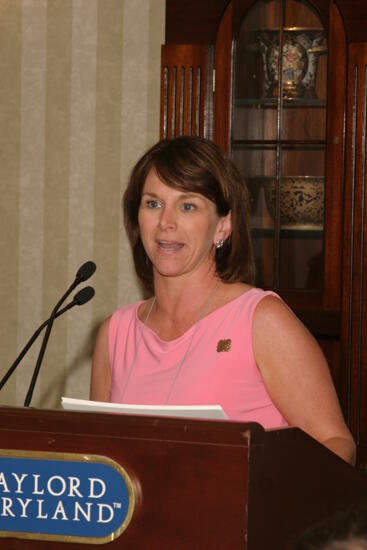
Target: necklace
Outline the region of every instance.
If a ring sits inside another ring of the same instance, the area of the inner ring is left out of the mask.
[[[219,284],[219,280],[218,280],[205,305],[200,315],[199,319],[193,332],[188,345],[176,372],[175,376],[169,390],[168,394],[166,398],[165,405],[167,405],[171,395],[173,389],[180,374],[185,361],[187,355],[191,347],[194,338],[198,330],[200,324],[202,320],[206,314],[212,300],[215,294]]]
[[[123,403],[123,401],[130,378],[135,366],[137,355],[138,350],[140,346],[143,334],[141,329],[140,331],[139,338],[139,339],[135,348],[135,350],[131,368],[130,369],[125,383],[123,387],[121,396],[120,401],[120,403]],[[146,324],[156,301],[156,297],[154,295],[152,302],[152,303],[146,316],[143,323],[145,326]]]
[[[206,314],[219,285],[220,280],[218,280],[215,286],[203,308],[200,314],[199,319],[189,341],[188,345],[178,366],[175,375],[168,392],[164,405],[167,405],[171,396],[172,392],[181,372],[192,343],[202,320]],[[135,367],[138,351],[140,346],[143,334],[142,329],[140,332],[139,339],[136,346],[132,364],[122,391],[120,402],[122,403],[126,392],[126,390]],[[156,297],[154,296],[152,303],[144,320],[143,324],[146,325],[156,302]]]

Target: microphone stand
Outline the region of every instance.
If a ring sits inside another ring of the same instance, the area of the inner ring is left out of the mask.
[[[49,322],[49,318],[48,320],[44,321],[29,340],[13,363],[3,377],[0,382],[0,391],[6,383],[18,366],[26,354],[40,334]],[[94,295],[94,289],[91,287],[85,287],[75,295],[73,301],[56,313],[55,319],[56,318],[63,314],[68,310],[77,305],[82,305],[90,300]]]
[[[25,408],[29,406],[31,401],[35,385],[37,380],[41,365],[48,341],[57,312],[61,305],[78,284],[86,280],[93,274],[96,268],[95,264],[92,262],[86,262],[78,271],[75,280],[69,288],[57,303],[50,316],[45,334],[42,343],[32,378],[24,403]]]

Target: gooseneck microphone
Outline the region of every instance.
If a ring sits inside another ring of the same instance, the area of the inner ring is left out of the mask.
[[[95,263],[91,261],[88,261],[81,266],[78,271],[73,282],[58,302],[52,311],[48,321],[46,331],[41,346],[36,364],[29,388],[24,402],[24,406],[29,406],[31,401],[34,389],[36,383],[43,358],[54,321],[57,315],[57,313],[62,304],[70,294],[80,283],[85,281],[93,275],[96,269]]]
[[[0,391],[13,373],[42,331],[49,323],[49,318],[44,322],[43,322],[28,341],[6,373],[0,382]],[[91,286],[85,287],[78,292],[70,303],[59,311],[56,313],[55,319],[76,305],[80,306],[86,303],[92,299],[95,293],[94,289]]]
[[[73,289],[81,283],[89,279],[93,275],[96,270],[96,264],[92,261],[87,261],[79,268],[75,277],[74,281],[60,301],[63,302]]]

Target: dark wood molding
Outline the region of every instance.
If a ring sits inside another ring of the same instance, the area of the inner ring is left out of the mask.
[[[217,37],[217,33],[223,14],[230,3],[232,3],[234,19],[238,20],[255,2],[255,0],[222,0],[166,0],[166,44],[172,43],[181,44],[214,44]],[[325,26],[327,26],[329,0],[309,0],[310,3],[315,6]]]
[[[339,339],[341,330],[340,323],[340,315],[338,312],[321,310],[309,310],[295,309],[296,314],[313,334],[316,338],[327,339]]]
[[[347,418],[358,443],[367,443],[367,413],[366,409],[367,381],[367,373],[366,366],[367,358],[365,318],[367,313],[366,274],[366,253],[365,238],[366,228],[365,213],[367,200],[365,189],[366,146],[365,131],[367,118],[366,95],[366,81],[367,44],[350,44],[348,52],[349,65],[348,72],[347,142],[346,157],[345,196],[344,200],[345,218],[343,276],[342,338],[343,348],[344,401],[347,406]]]
[[[182,135],[198,135],[210,138],[210,119],[212,115],[210,108],[212,93],[210,75],[212,69],[209,65],[210,59],[209,52],[211,48],[204,44],[167,44],[162,46],[161,65],[161,115],[160,134],[162,138],[170,138]]]
[[[344,23],[346,29],[347,39],[348,42],[362,42],[367,41],[367,2],[364,0],[335,0],[340,10]]]
[[[231,59],[232,41],[232,5],[229,5],[223,17],[218,31],[215,49],[215,60],[216,82],[214,97],[214,141],[228,154],[230,145],[230,118],[227,114],[231,112],[232,65]]]
[[[231,0],[166,0],[166,43],[195,44],[201,43],[214,44],[221,17]],[[363,0],[334,0],[339,9],[345,26],[348,42],[360,42],[367,41],[367,2]],[[328,20],[329,0],[309,0],[315,6],[324,22]],[[234,14],[251,6],[254,0],[233,0]]]
[[[323,309],[341,309],[341,289],[342,251],[340,245],[343,238],[343,212],[340,206],[343,200],[344,174],[345,133],[346,95],[346,37],[340,13],[335,4],[331,3],[330,7],[329,30],[329,44],[328,77],[328,95],[327,99],[329,112],[333,116],[328,116],[327,127],[326,181],[333,183],[326,186],[326,195],[325,199],[328,206],[325,210],[325,226],[326,228],[324,246],[324,269],[326,285],[323,294]],[[334,86],[332,82],[338,82],[338,86]]]
[[[166,0],[166,44],[173,43],[182,44],[215,43],[217,30],[222,16],[225,9],[230,0]]]

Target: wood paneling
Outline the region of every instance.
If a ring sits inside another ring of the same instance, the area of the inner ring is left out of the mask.
[[[214,43],[218,27],[222,16],[230,0],[166,0],[166,43]],[[348,42],[362,42],[367,40],[367,2],[363,0],[336,0],[342,16],[346,30]],[[315,6],[324,22],[328,20],[329,0],[310,1]],[[244,3],[246,11],[254,0],[233,0],[235,15],[243,10]]]
[[[358,443],[367,443],[367,405],[365,397],[367,393],[367,368],[366,327],[365,323],[367,303],[366,284],[366,225],[365,221],[366,197],[365,189],[366,173],[367,71],[367,44],[351,44],[349,48],[347,124],[347,146],[345,213],[343,292],[343,308],[342,323],[344,392],[343,399],[346,406],[348,420]]]
[[[362,42],[367,40],[367,2],[364,0],[336,0],[342,14],[346,30],[348,42]]]
[[[226,11],[219,27],[215,50],[215,63],[216,81],[214,97],[214,140],[225,152],[229,153],[230,143],[231,98],[232,78],[232,67],[231,59],[232,37],[232,5],[230,5]]]
[[[166,0],[166,44],[173,43],[187,44],[210,43],[215,43],[217,29],[224,10],[230,0]]]
[[[166,0],[166,44],[172,43],[189,44],[215,43],[219,26],[226,8],[232,3],[234,19],[238,20],[242,18],[243,14],[251,7],[255,0],[218,0]],[[315,7],[325,24],[327,24],[329,0],[309,0]],[[349,1],[345,0],[345,4]]]
[[[170,138],[182,135],[198,135],[211,138],[211,129],[210,122],[212,115],[210,107],[212,100],[211,78],[212,70],[210,66],[210,48],[205,45],[187,45],[169,44],[162,47],[161,76],[161,119],[160,132],[162,138]]]
[[[329,183],[326,187],[325,227],[326,227],[324,247],[324,280],[328,282],[323,291],[322,304],[324,310],[340,310],[342,258],[340,243],[343,236],[343,212],[341,206],[343,198],[344,170],[343,172],[345,144],[344,126],[346,106],[345,102],[346,84],[346,44],[345,33],[340,13],[334,2],[331,2],[330,9],[329,38],[328,65],[328,98],[327,96],[329,115],[327,121],[327,145],[326,168],[326,179]],[[337,81],[338,87],[332,84]]]

